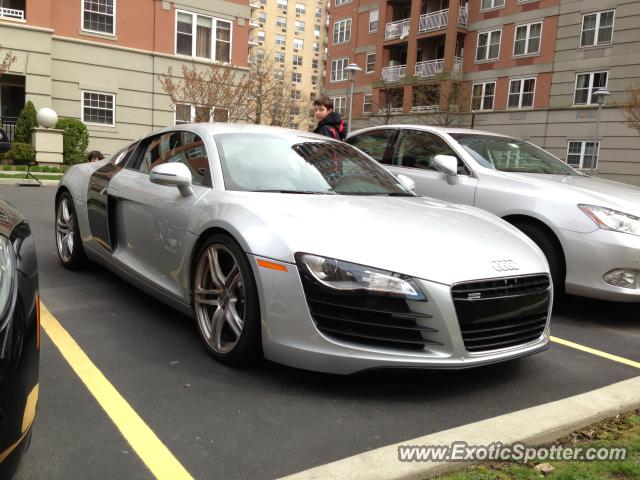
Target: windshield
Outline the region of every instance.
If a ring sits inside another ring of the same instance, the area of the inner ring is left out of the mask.
[[[246,134],[228,133],[215,136],[220,156],[226,190],[321,194],[414,196],[383,168],[356,149],[344,143],[319,140],[311,137],[293,136],[278,136],[271,134]]]
[[[485,167],[505,172],[569,175],[582,175],[560,160],[535,145],[518,139],[476,134],[460,134],[452,133],[451,136],[479,163]]]

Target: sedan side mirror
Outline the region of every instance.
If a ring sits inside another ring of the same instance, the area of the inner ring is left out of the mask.
[[[407,176],[402,174],[397,174],[397,178],[403,186],[411,191],[415,189],[416,185],[414,180]]]
[[[155,166],[150,173],[150,181],[155,184],[167,186],[172,186],[177,187],[180,192],[183,196],[188,196],[193,194],[192,186],[192,176],[190,171],[187,166],[182,163],[165,163]]]
[[[458,175],[457,170],[458,165],[458,161],[456,157],[449,155],[443,155],[441,154],[434,157],[433,162],[436,168],[441,171],[449,175],[456,176]]]

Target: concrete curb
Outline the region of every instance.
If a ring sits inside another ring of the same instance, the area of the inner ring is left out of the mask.
[[[23,175],[21,178],[0,178],[0,184],[4,185],[8,184],[12,184],[16,185],[23,182],[36,183],[33,179],[25,179]],[[40,180],[44,186],[56,186],[59,184],[59,180]]]
[[[459,462],[399,462],[398,457],[398,445],[449,445],[455,441],[464,441],[471,445],[487,445],[493,442],[511,443],[522,442],[534,446],[552,442],[574,431],[609,417],[640,408],[640,376],[569,398],[511,413],[377,449],[285,477],[289,480],[347,479],[352,480],[403,480],[424,479],[463,468],[470,464]]]

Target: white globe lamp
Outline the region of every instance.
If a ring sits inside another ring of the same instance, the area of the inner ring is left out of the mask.
[[[47,107],[45,107],[38,110],[36,118],[39,126],[45,128],[54,128],[58,121],[58,116],[56,112],[52,109]]]

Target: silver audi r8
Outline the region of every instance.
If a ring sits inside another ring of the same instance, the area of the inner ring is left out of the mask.
[[[528,142],[503,135],[467,129],[434,127],[421,125],[386,125],[359,130],[351,134],[346,141],[388,166],[391,172],[408,176],[415,182],[417,193],[446,201],[472,205],[490,212],[513,224],[535,241],[545,254],[550,265],[556,298],[563,292],[607,300],[640,303],[640,188],[616,182],[595,178],[578,171],[542,149]]]
[[[409,179],[393,176],[368,156],[344,143],[312,134],[277,128],[220,124],[193,124],[168,128],[130,144],[107,160],[71,167],[59,184],[55,202],[57,251],[63,267],[78,268],[88,258],[102,264],[145,291],[194,318],[206,347],[216,359],[232,365],[261,355],[280,363],[307,369],[345,374],[376,367],[458,368],[502,361],[538,352],[547,347],[552,290],[548,265],[540,249],[518,230],[497,217],[468,206],[456,206],[412,194]]]

